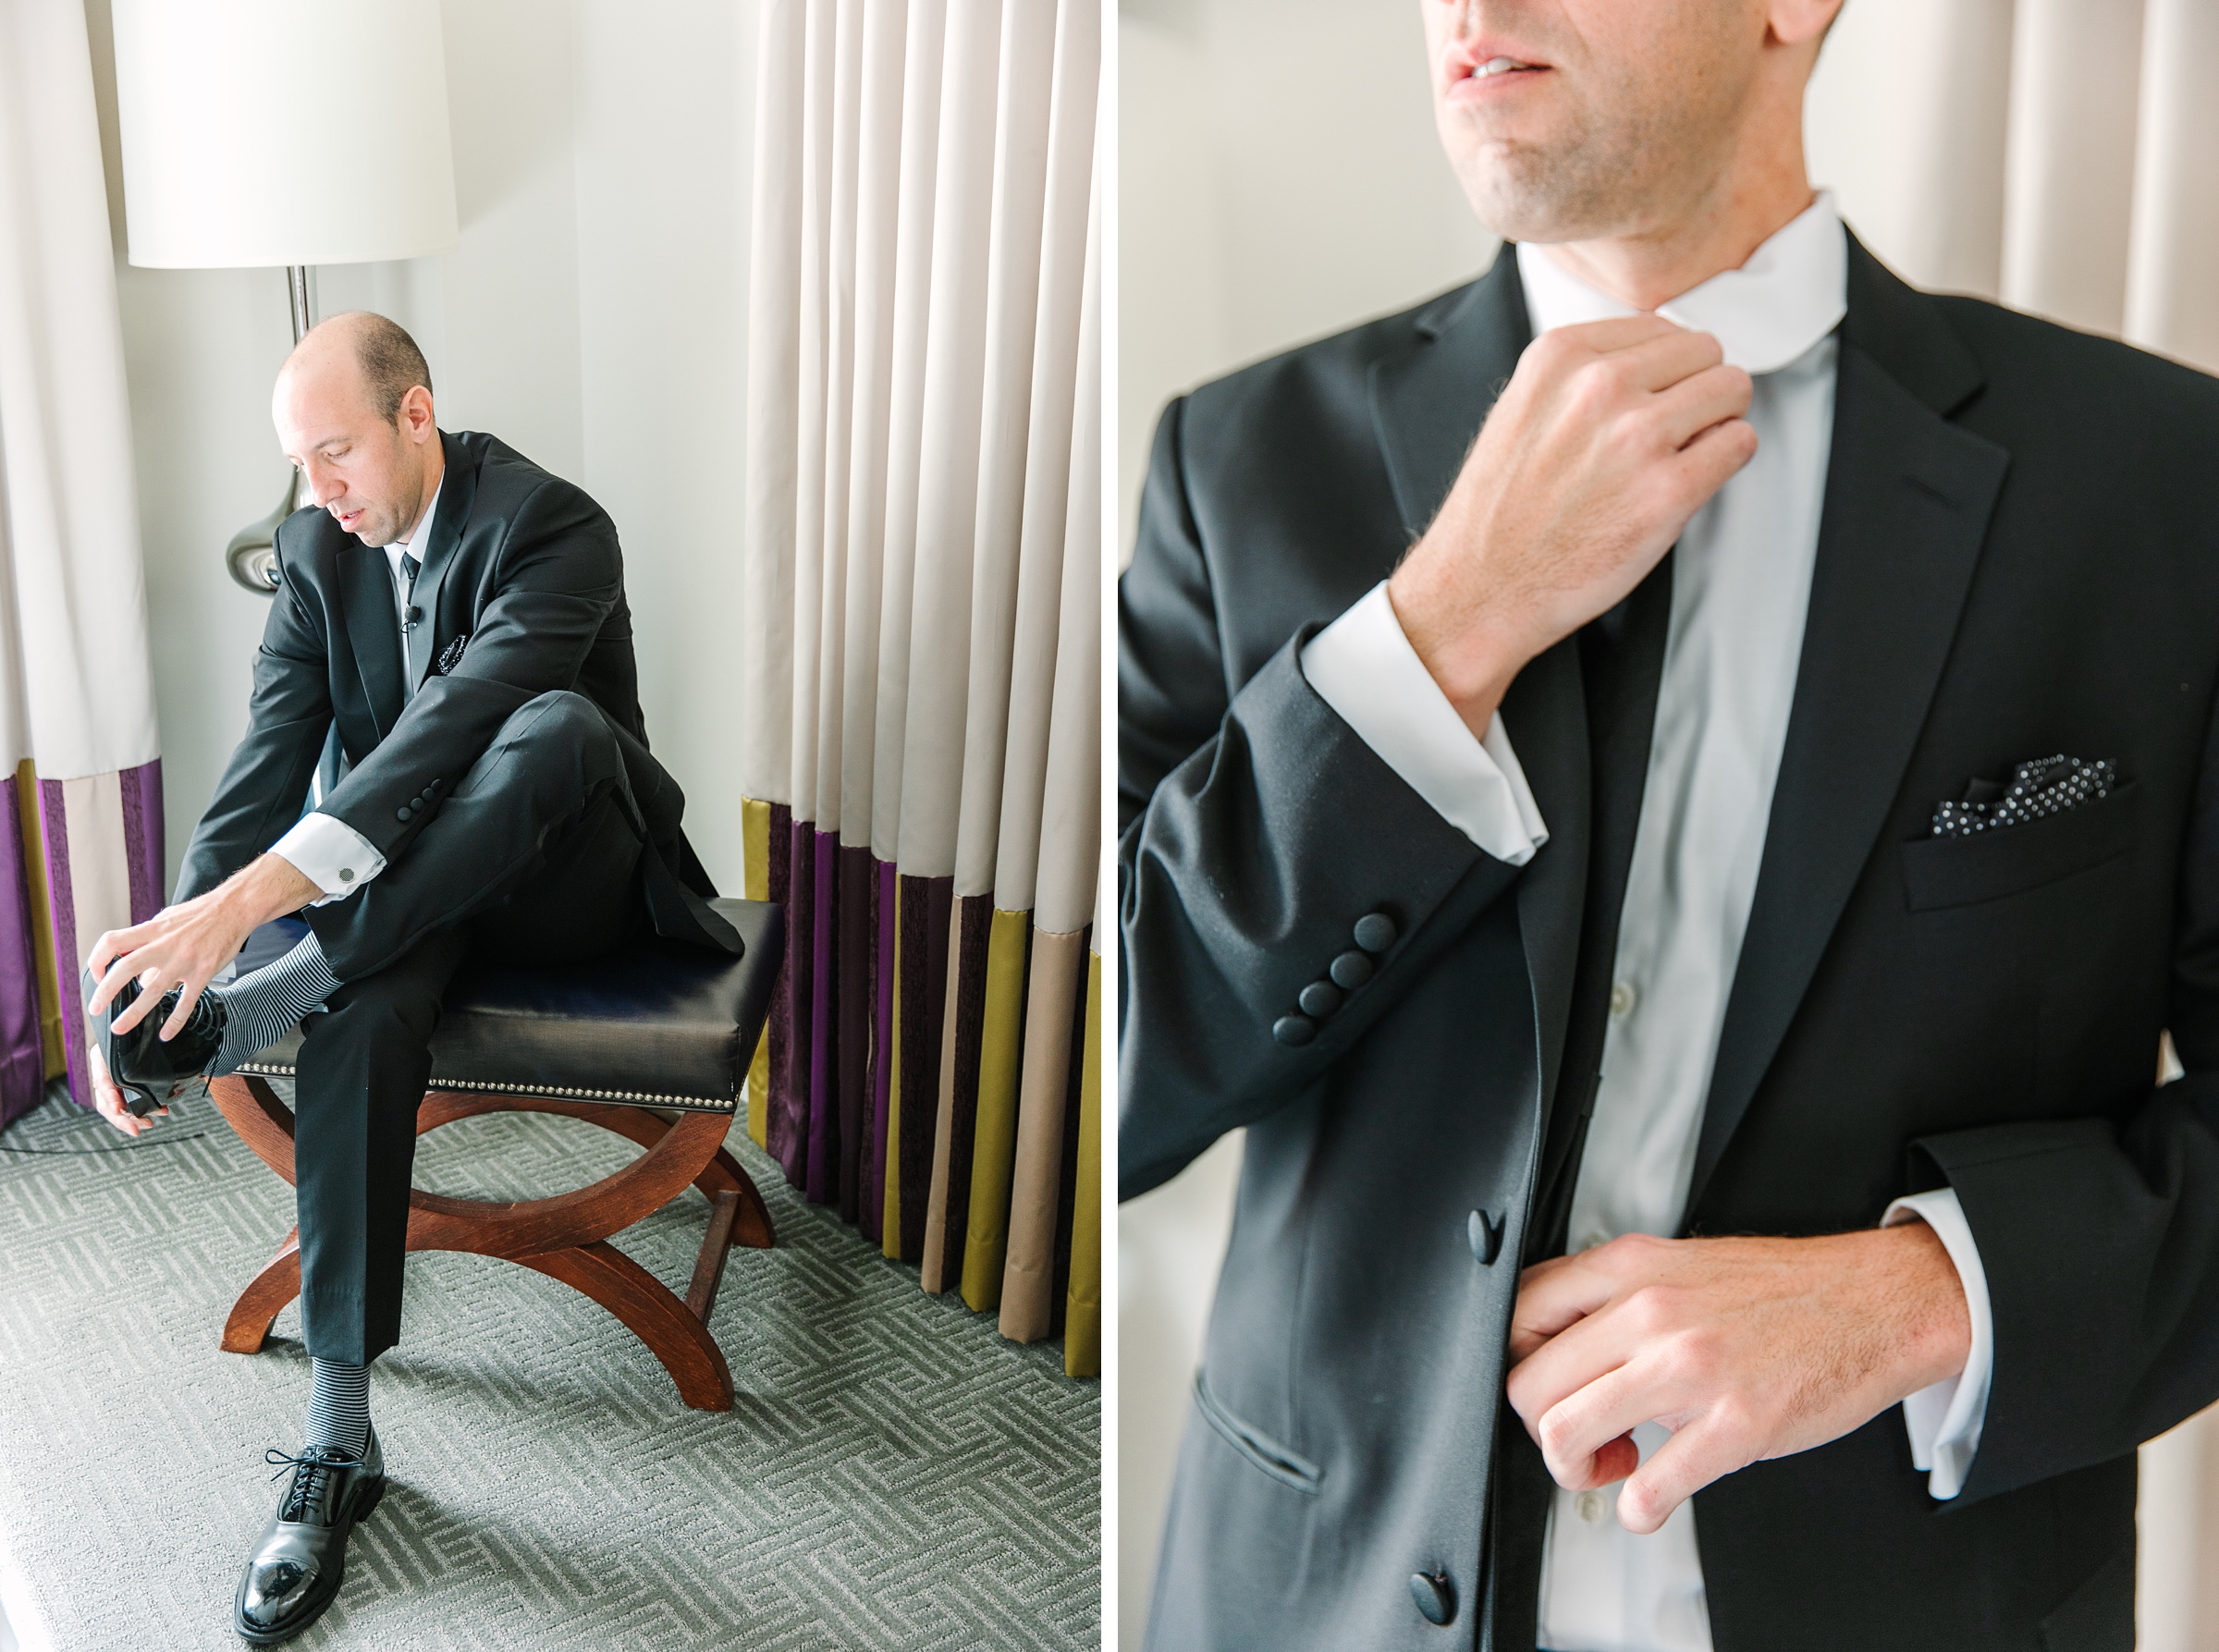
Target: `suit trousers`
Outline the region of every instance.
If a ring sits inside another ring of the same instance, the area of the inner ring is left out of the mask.
[[[614,735],[597,706],[573,692],[535,697],[512,715],[403,854],[349,899],[309,910],[307,917],[342,985],[304,1025],[296,1079],[296,1174],[304,1340],[312,1356],[366,1364],[398,1340],[416,1115],[432,1071],[429,1046],[451,977],[468,957],[558,964],[593,958],[645,933],[649,925],[642,882],[644,835]]]

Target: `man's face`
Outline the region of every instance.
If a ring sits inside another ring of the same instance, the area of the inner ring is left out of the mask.
[[[1422,0],[1438,126],[1453,165],[1481,223],[1508,239],[1556,242],[1629,235],[1685,219],[1702,205],[1737,141],[1759,67],[1768,26],[1764,0]]]
[[[412,389],[392,422],[379,418],[351,350],[340,349],[294,360],[280,376],[274,397],[273,415],[285,453],[304,474],[310,497],[366,546],[383,546],[400,537],[422,511],[426,474],[426,440],[437,440],[428,391]]]

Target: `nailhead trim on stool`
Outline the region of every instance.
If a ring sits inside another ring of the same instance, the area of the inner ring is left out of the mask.
[[[435,1075],[427,1086],[434,1091],[474,1091],[675,1107],[694,1110],[734,1111],[737,1095],[718,1098],[641,1093],[568,1086],[555,1086],[521,1083],[450,1079]],[[295,1076],[296,1069],[291,1065],[249,1062],[238,1069],[241,1073],[287,1078]]]

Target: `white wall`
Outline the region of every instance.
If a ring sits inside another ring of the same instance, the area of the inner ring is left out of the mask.
[[[744,329],[755,6],[724,0],[445,0],[445,34],[461,240],[454,253],[403,263],[326,267],[318,272],[319,309],[374,308],[410,327],[429,358],[442,426],[489,431],[591,493],[615,519],[624,545],[650,740],[689,794],[688,830],[718,887],[737,893],[742,877],[736,746],[740,594],[736,566],[743,449]],[[221,554],[232,532],[276,504],[287,476],[267,414],[271,382],[290,344],[283,272],[136,270],[123,261],[125,210],[116,156],[108,0],[87,0],[103,106],[158,687],[170,872],[244,724],[249,675],[267,602],[231,584]],[[365,141],[375,141],[376,97],[335,66],[332,94],[362,101]]]

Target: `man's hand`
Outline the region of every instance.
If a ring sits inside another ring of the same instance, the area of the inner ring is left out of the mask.
[[[142,1118],[129,1111],[123,1093],[109,1073],[96,1041],[88,1040],[87,1058],[96,1112],[117,1131],[134,1138],[152,1127],[155,1119],[168,1117],[169,1111],[166,1105]],[[178,1094],[174,1086],[170,1095]]]
[[[183,1028],[207,983],[237,954],[253,929],[273,918],[295,911],[323,892],[313,881],[278,855],[265,853],[214,890],[162,911],[146,923],[101,935],[88,959],[88,967],[100,983],[88,1010],[102,1013],[128,981],[138,979],[142,996],[116,1020],[114,1031],[127,1032],[148,1015],[172,985],[183,985],[179,1004],[159,1033],[165,1041]]]
[[[1674,1241],[1631,1234],[1576,1255],[1545,1261],[1524,1272],[1513,1321],[1508,1395],[1560,1486],[1581,1490],[1627,1479],[1617,1499],[1620,1523],[1632,1533],[1652,1533],[1694,1491],[1753,1462],[1796,1453],[1841,1437],[1906,1396],[1963,1370],[1970,1348],[1970,1320],[1956,1271],[1939,1238],[1923,1221],[1818,1239],[1727,1238]],[[1653,1420],[1674,1432],[1639,1468],[1631,1430]]]
[[[1551,329],[1527,347],[1436,519],[1389,581],[1390,601],[1413,647],[1475,734],[1482,737],[1511,680],[1527,661],[1617,604],[1655,567],[1698,508],[1755,455],[1758,438],[1746,419],[1753,386],[1747,373],[1725,364],[1717,340],[1649,315]]]

